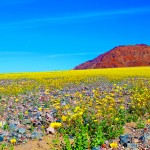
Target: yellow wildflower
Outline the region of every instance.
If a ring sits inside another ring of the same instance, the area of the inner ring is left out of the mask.
[[[49,90],[47,90],[46,89],[45,94],[49,94]]]
[[[15,144],[16,143],[16,139],[14,138],[10,140],[11,145],[12,144]]]
[[[3,125],[2,121],[1,123],[0,121],[0,127],[4,126]]]
[[[115,118],[115,121],[119,121],[119,118]]]
[[[77,114],[73,114],[71,117],[71,118],[76,119],[77,118]]]
[[[97,90],[92,90],[93,93],[97,92],[95,91]]]
[[[69,109],[69,107],[71,106],[67,105],[66,104],[65,109]]]
[[[67,119],[67,117],[63,115],[61,118],[63,122],[64,120],[64,123]]]
[[[113,149],[118,147],[118,144],[114,142],[110,144],[110,147],[113,148]]]
[[[75,112],[77,112],[80,108],[81,107],[77,106],[74,111]]]
[[[80,99],[82,96],[82,94],[79,94]]]
[[[80,113],[79,111],[79,115],[82,116],[83,114],[82,110]]]
[[[20,100],[17,98],[16,97],[15,102],[18,102]]]
[[[125,106],[120,106],[120,110],[121,108],[123,111],[124,107]]]
[[[61,127],[63,125],[61,123],[57,122],[52,122],[50,125],[50,127],[57,128]]]
[[[25,114],[28,114],[28,111],[25,111]]]
[[[39,107],[38,110],[41,111],[42,111],[42,107]]]
[[[60,106],[55,106],[56,109],[60,109]]]

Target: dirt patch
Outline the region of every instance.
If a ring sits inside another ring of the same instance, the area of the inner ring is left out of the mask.
[[[44,138],[40,141],[38,140],[30,141],[27,143],[15,146],[15,149],[13,150],[48,150],[52,149],[52,140],[55,138],[51,135],[50,135],[43,137]]]

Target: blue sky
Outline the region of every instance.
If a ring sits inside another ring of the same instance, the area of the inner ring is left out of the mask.
[[[138,44],[142,43],[150,45],[150,1],[148,0],[107,0],[0,0],[0,68],[0,72],[20,72],[39,71],[62,70],[66,70],[74,68],[77,65],[81,63],[94,58],[100,54],[109,50],[116,46],[121,45]]]

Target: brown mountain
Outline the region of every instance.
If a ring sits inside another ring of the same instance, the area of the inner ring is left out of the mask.
[[[146,66],[150,66],[150,46],[143,44],[136,44],[138,45],[120,46],[116,47],[109,51],[105,53],[100,55],[96,58],[92,60],[86,62],[75,67],[74,69],[88,69],[105,68],[123,67]]]

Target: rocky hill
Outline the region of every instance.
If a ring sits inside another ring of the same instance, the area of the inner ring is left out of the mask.
[[[150,46],[143,44],[138,44],[136,45],[122,46],[118,46],[107,52],[98,56],[98,57],[92,60],[91,60],[79,65],[74,68],[75,70],[80,69],[89,69],[104,68],[108,68],[123,67],[127,67],[144,66],[150,66]]]

